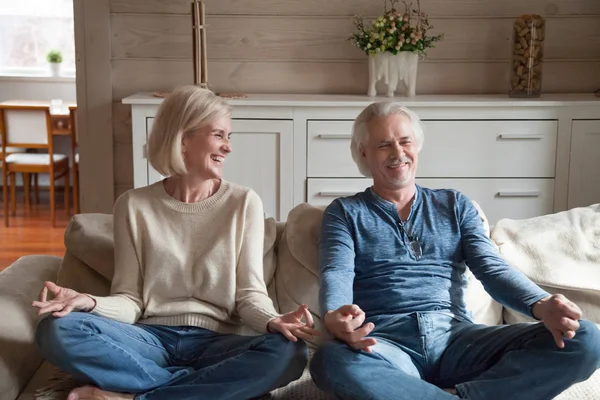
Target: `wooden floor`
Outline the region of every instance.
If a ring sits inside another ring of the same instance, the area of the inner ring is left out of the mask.
[[[21,256],[35,254],[63,256],[65,250],[64,245],[64,232],[69,220],[64,210],[62,193],[58,192],[56,201],[57,207],[55,228],[51,227],[48,191],[40,190],[40,204],[32,204],[32,208],[29,212],[25,210],[23,193],[17,193],[17,217],[10,217],[8,229],[3,224],[3,205],[0,196],[0,271],[6,268]]]

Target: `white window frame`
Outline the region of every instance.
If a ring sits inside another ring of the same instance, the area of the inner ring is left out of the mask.
[[[76,76],[76,68],[64,68],[64,64],[62,67],[60,76],[52,76],[49,66],[39,67],[3,68],[0,64],[0,81],[24,80],[41,81],[74,81]]]

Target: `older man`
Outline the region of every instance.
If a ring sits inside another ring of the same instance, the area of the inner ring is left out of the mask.
[[[327,207],[323,217],[319,259],[321,275],[321,305],[325,326],[334,339],[319,348],[311,363],[311,373],[316,385],[340,399],[447,400],[459,398],[489,400],[545,400],[553,398],[572,384],[587,379],[600,365],[600,332],[595,325],[581,318],[581,309],[562,295],[550,295],[505,262],[485,233],[476,209],[465,195],[454,190],[431,190],[415,184],[415,174],[424,138],[419,119],[414,113],[394,102],[381,102],[369,105],[355,120],[351,149],[353,158],[364,175],[373,177],[373,186],[353,196],[337,199]],[[466,264],[492,297],[504,305],[542,322],[490,327],[474,323],[464,301]]]

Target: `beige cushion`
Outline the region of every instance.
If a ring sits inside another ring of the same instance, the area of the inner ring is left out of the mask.
[[[263,271],[265,283],[266,283],[269,296],[273,302],[277,311],[279,307],[277,303],[276,286],[274,281],[274,277],[276,268],[276,242],[278,234],[276,221],[272,218],[265,219],[265,229],[263,253]]]
[[[37,298],[45,280],[55,281],[61,260],[58,256],[23,256],[0,274],[0,398],[5,399],[15,399],[31,378],[42,362],[42,358],[34,342],[35,331],[39,318],[31,304]]]
[[[286,226],[278,246],[277,269],[275,278],[277,290],[277,298],[281,313],[293,311],[301,304],[307,304],[314,318],[317,329],[321,329],[319,302],[319,285],[320,287],[318,260],[318,244],[323,208],[313,206],[307,203],[303,203],[294,208],[288,215]]]
[[[114,272],[114,248],[113,225],[113,219],[111,214],[105,214],[89,213],[87,214],[78,214],[72,217],[65,233],[65,246],[68,252],[104,277],[105,279],[112,280]]]
[[[467,275],[468,285],[465,294],[465,300],[467,307],[472,313],[476,323],[488,325],[497,325],[503,323],[502,305],[495,301],[485,290],[482,283],[478,281],[469,269],[467,269]],[[471,201],[477,210],[483,226],[486,236],[490,237],[490,227],[488,219],[480,205],[475,201]]]
[[[18,400],[65,400],[73,385],[71,385],[72,379],[68,379],[60,380],[54,379],[58,374],[58,372],[54,366],[48,362],[44,361],[34,375],[17,399]],[[36,396],[36,392],[40,391],[38,394],[45,394],[45,396]],[[64,386],[64,390],[61,390],[62,386]]]
[[[57,284],[61,286],[70,288],[82,293],[86,293],[98,296],[105,296],[110,294],[111,281],[86,264],[67,250],[64,256],[59,273]]]

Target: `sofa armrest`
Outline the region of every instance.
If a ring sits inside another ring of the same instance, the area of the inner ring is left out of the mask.
[[[34,342],[35,331],[39,318],[31,304],[37,297],[45,280],[55,281],[61,264],[61,257],[35,255],[22,257],[5,270],[0,273],[0,391],[3,399],[15,399],[40,366],[42,358]]]

